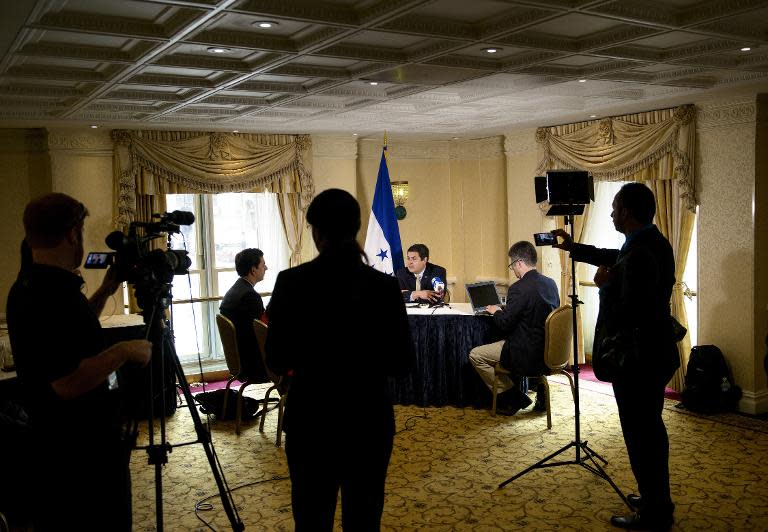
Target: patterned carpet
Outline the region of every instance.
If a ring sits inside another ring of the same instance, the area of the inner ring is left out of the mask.
[[[568,386],[559,378],[552,378],[553,428],[546,431],[546,414],[524,411],[513,417],[491,417],[487,411],[455,408],[396,407],[398,432],[387,481],[387,496],[382,528],[389,531],[430,530],[438,531],[569,530],[612,530],[608,522],[611,514],[624,512],[625,506],[607,483],[580,466],[570,465],[534,470],[498,491],[497,484],[573,440],[573,404]],[[675,408],[676,401],[666,400],[664,415],[671,439],[671,486],[677,507],[675,530],[768,530],[768,421],[736,415],[700,416]],[[212,421],[213,438],[228,481],[247,530],[288,531],[293,529],[290,508],[290,482],[283,450],[274,446],[276,412],[270,412],[263,435],[253,421],[245,425],[239,437],[234,434],[234,422]],[[209,529],[195,517],[195,503],[209,496],[212,509],[199,513],[216,530],[230,529],[201,445],[193,445],[174,449],[163,472],[165,530],[193,531]],[[582,439],[610,462],[606,470],[626,494],[635,490],[619,427],[613,396],[582,388]],[[155,530],[154,467],[147,465],[144,451],[134,451],[132,462],[134,497],[134,530]],[[174,444],[194,438],[189,412],[184,407],[167,422],[168,440]],[[247,395],[259,396],[258,387]],[[572,449],[562,459],[573,458]]]

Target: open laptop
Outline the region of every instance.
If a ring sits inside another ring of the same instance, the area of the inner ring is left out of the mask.
[[[487,314],[485,307],[489,305],[501,305],[500,299],[493,281],[485,281],[465,285],[469,299],[475,314]]]

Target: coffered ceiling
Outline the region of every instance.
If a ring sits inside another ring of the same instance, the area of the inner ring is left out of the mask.
[[[424,133],[446,135],[496,133],[518,127],[573,120],[680,103],[714,91],[768,91],[768,0],[616,0],[300,0],[2,0],[0,43],[0,127],[90,125],[117,127],[290,132]]]

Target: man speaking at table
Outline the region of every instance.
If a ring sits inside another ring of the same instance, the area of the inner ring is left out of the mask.
[[[399,269],[396,273],[405,302],[415,302],[434,303],[443,299],[447,273],[445,268],[429,262],[429,250],[426,245],[418,243],[409,247],[406,256],[406,267]],[[441,283],[443,290],[435,290],[437,283]]]
[[[495,325],[507,336],[506,340],[479,346],[471,350],[469,359],[491,392],[494,384],[494,366],[499,362],[515,376],[543,375],[546,369],[544,362],[544,328],[546,319],[550,312],[559,306],[559,297],[556,282],[536,271],[537,253],[535,248],[529,241],[519,241],[509,249],[510,267],[518,281],[509,286],[505,308],[493,305],[486,307],[487,311],[492,314]],[[517,411],[530,405],[531,401],[520,389],[514,378],[502,376],[497,401],[497,412],[503,415],[514,415]],[[541,402],[537,394],[537,405]]]

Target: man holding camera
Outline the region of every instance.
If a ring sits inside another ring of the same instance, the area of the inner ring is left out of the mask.
[[[32,263],[23,269],[8,295],[7,316],[10,339],[29,416],[29,422],[34,444],[26,460],[37,482],[35,497],[42,504],[35,513],[35,530],[131,530],[132,519],[129,464],[130,450],[122,442],[115,371],[127,362],[145,365],[151,357],[151,343],[145,340],[132,340],[105,347],[98,317],[108,298],[121,286],[113,270],[109,270],[100,288],[87,300],[81,291],[83,280],[76,272],[83,259],[83,228],[87,210],[82,203],[64,194],[52,193],[33,200],[26,207],[23,219],[26,241],[31,249]]]
[[[414,302],[435,303],[443,299],[447,274],[445,268],[429,262],[429,250],[425,244],[414,244],[408,248],[406,256],[406,267],[398,270],[396,274],[405,303]]]
[[[510,267],[518,281],[509,286],[505,308],[493,305],[485,308],[492,315],[495,325],[507,336],[505,340],[478,346],[470,351],[469,359],[488,388],[492,391],[495,382],[494,367],[499,363],[511,372],[513,376],[534,375],[543,375],[546,371],[544,360],[544,326],[549,313],[559,306],[559,295],[555,282],[537,271],[536,267],[538,256],[535,248],[529,241],[519,241],[509,249]],[[496,411],[503,415],[514,415],[517,411],[530,405],[531,401],[519,388],[517,378],[500,377],[501,387],[498,391]],[[537,405],[543,406],[537,392]]]
[[[651,190],[641,183],[633,182],[624,185],[615,196],[611,215],[616,230],[627,237],[621,250],[601,249],[573,242],[569,234],[560,229],[552,232],[563,240],[554,246],[569,251],[573,260],[592,264],[598,267],[594,280],[600,291],[600,306],[594,339],[593,364],[596,377],[612,382],[624,438],[631,466],[638,485],[639,495],[628,495],[627,500],[638,512],[628,516],[613,516],[610,522],[617,527],[636,530],[667,530],[672,526],[674,506],[670,495],[668,459],[669,451],[668,437],[662,417],[665,386],[679,365],[679,359],[673,338],[669,303],[674,282],[674,256],[669,242],[652,222],[655,212],[655,199]],[[607,363],[609,351],[618,351],[624,356],[622,365]]]

